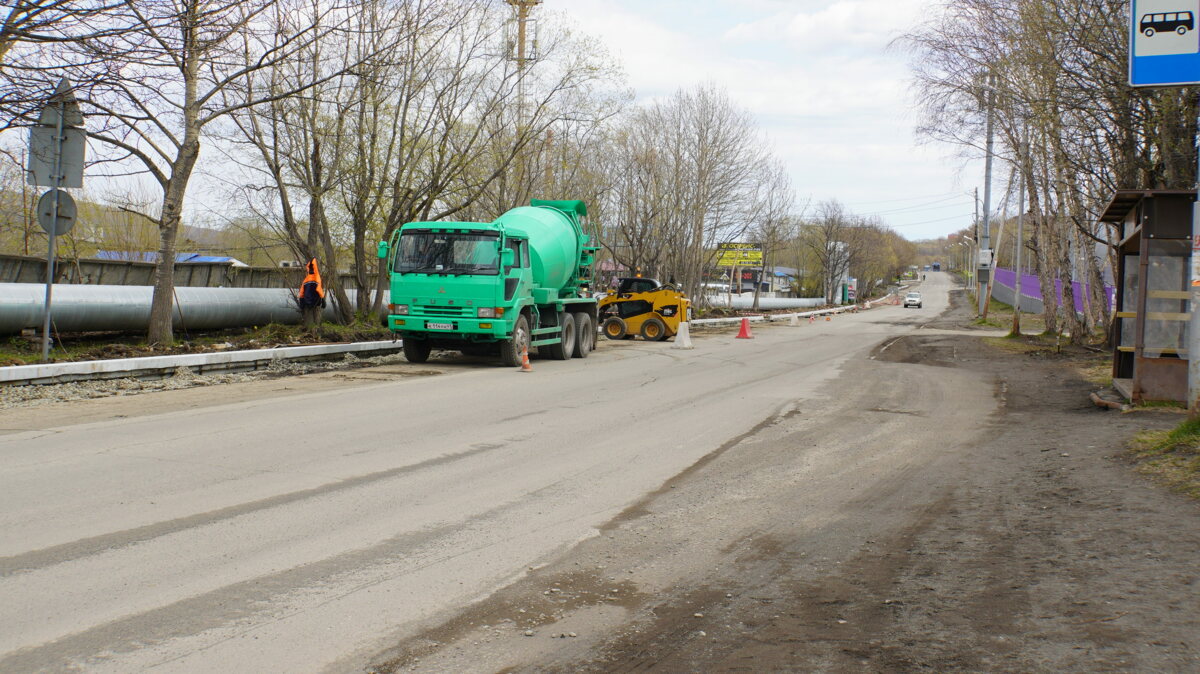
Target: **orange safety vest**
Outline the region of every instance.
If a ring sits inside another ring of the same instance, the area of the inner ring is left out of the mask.
[[[320,275],[317,266],[317,262],[314,257],[307,265],[307,274],[302,283],[300,289],[299,298],[301,307],[319,305],[324,306],[324,290]],[[315,297],[312,296],[315,291]]]
[[[324,298],[324,290],[320,274],[317,265],[317,261],[314,257],[307,265],[307,274],[302,283],[301,288],[302,293],[305,286],[310,282],[316,282],[316,291],[319,297]]]

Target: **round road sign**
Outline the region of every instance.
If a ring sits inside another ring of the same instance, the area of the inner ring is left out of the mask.
[[[37,211],[39,224],[46,233],[55,236],[60,236],[69,232],[73,227],[77,218],[77,207],[72,195],[62,190],[49,190],[39,199]],[[58,198],[57,213],[57,222],[54,218],[54,206],[56,193]]]

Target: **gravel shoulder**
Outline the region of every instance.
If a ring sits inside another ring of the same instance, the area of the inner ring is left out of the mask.
[[[1166,411],[1115,412],[1095,408],[1086,397],[1095,387],[1080,378],[1066,361],[997,349],[970,335],[969,311],[957,300],[956,307],[918,331],[850,362],[823,399],[797,401],[677,476],[573,549],[474,605],[366,662],[343,663],[346,668],[378,672],[411,671],[1196,671],[1200,666],[1194,635],[1200,634],[1200,504],[1147,482],[1134,471],[1123,450],[1138,429],[1172,427],[1181,417]]]

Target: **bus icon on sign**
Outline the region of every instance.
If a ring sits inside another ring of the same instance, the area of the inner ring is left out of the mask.
[[[1173,32],[1179,35],[1185,35],[1188,31],[1195,30],[1195,22],[1193,13],[1188,11],[1174,12],[1145,14],[1141,18],[1139,24],[1139,31],[1147,37],[1152,37],[1159,33],[1168,33]]]

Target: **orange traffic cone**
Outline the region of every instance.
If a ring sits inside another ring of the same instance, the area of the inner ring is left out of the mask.
[[[533,372],[530,362],[528,354],[528,348],[523,349],[522,363],[519,372]]]
[[[826,315],[825,320],[827,321],[831,321],[831,317],[830,315]]]
[[[753,336],[750,331],[749,321],[748,318],[743,317],[740,331],[736,338],[741,339],[753,339]]]

